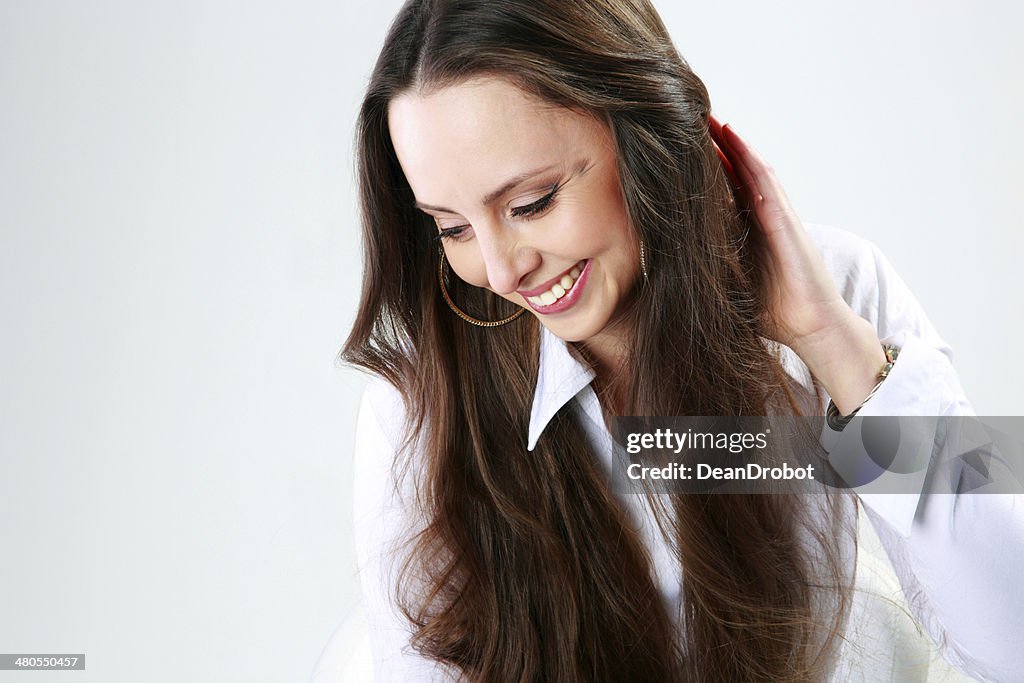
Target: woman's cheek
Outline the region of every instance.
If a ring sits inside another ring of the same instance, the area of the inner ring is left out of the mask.
[[[458,250],[465,253],[450,254],[446,252],[450,269],[462,280],[471,285],[485,288],[488,284],[485,264],[479,254],[473,255],[470,249]]]

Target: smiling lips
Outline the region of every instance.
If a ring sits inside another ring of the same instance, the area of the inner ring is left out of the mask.
[[[566,273],[537,289],[519,292],[534,310],[540,313],[556,313],[571,307],[579,297],[589,271],[590,260],[586,259],[577,263]]]

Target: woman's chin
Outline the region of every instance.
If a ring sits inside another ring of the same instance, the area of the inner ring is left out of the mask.
[[[586,341],[596,335],[600,330],[601,326],[592,321],[572,321],[566,320],[558,322],[542,320],[542,324],[553,334],[566,342],[577,343]]]

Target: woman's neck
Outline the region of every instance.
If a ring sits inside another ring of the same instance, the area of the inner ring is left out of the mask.
[[[629,347],[623,336],[615,331],[608,330],[581,342],[574,343],[591,365],[595,372],[594,387],[606,416],[624,414],[627,392],[629,353]]]

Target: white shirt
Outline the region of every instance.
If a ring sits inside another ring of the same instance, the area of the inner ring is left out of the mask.
[[[1024,573],[1024,496],[992,494],[971,495],[865,494],[859,497],[896,574],[910,609],[951,665],[981,681],[1024,681]],[[396,491],[391,471],[405,413],[398,392],[377,378],[368,385],[358,416],[355,448],[354,491],[357,554],[377,681],[449,681],[455,676],[409,649],[409,627],[392,602],[394,576],[402,560],[393,554],[392,545],[418,524],[407,511],[412,490]],[[913,295],[877,247],[850,233],[832,227],[806,225],[844,299],[857,314],[875,324],[880,340],[901,346],[900,356],[884,385],[861,410],[859,415],[974,415],[951,364],[952,352],[933,327]],[[858,561],[858,590],[833,681],[926,681],[928,662],[906,663],[914,634],[877,595],[880,587],[868,558]],[[606,469],[611,464],[611,442],[592,383],[593,373],[570,353],[567,344],[541,326],[540,365],[526,443],[531,451],[549,421],[570,400]],[[679,571],[639,496],[624,495],[617,498],[640,521],[666,606],[678,615]],[[811,372],[789,348],[778,346],[784,368],[807,387]]]

